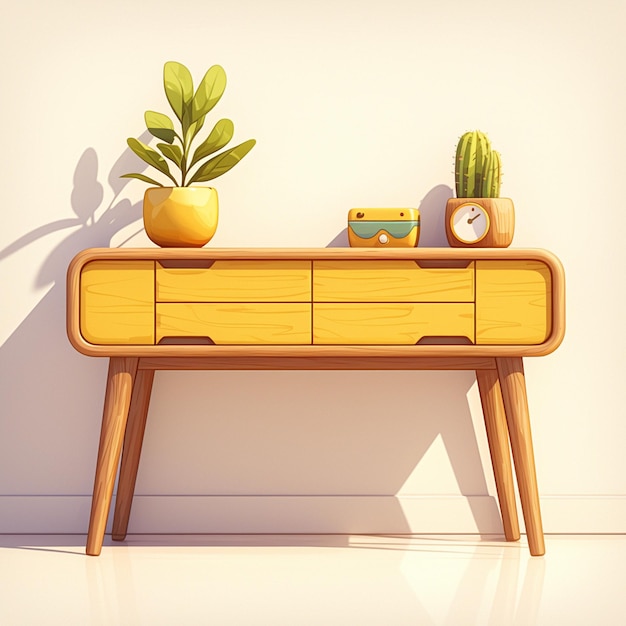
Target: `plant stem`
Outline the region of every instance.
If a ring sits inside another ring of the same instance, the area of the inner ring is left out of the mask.
[[[188,151],[189,147],[186,142],[188,140],[185,133],[185,137],[182,143],[182,150],[181,171],[182,175],[181,184],[184,188],[186,182],[187,166],[187,159]]]

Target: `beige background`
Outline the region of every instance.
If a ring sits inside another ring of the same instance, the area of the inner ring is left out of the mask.
[[[626,370],[623,278],[626,268],[620,199],[626,167],[625,3],[618,1],[424,1],[420,0],[287,2],[278,0],[53,2],[22,1],[5,12],[0,26],[0,168],[2,183],[0,274],[3,298],[0,313],[0,532],[82,532],[86,529],[107,363],[74,353],[64,335],[65,270],[74,253],[91,246],[151,246],[142,231],[139,208],[145,185],[118,179],[120,173],[136,170],[138,160],[124,148],[126,137],[142,135],[144,109],[168,110],[160,78],[165,60],[187,63],[197,81],[214,62],[225,66],[230,84],[213,117],[233,118],[239,142],[254,136],[259,143],[242,164],[215,183],[220,195],[220,223],[211,247],[288,247],[342,245],[348,208],[356,206],[418,206],[423,214],[422,245],[445,245],[442,213],[453,186],[453,154],[459,134],[476,127],[488,132],[504,163],[503,195],[514,197],[518,222],[513,246],[548,248],[562,258],[567,278],[567,335],[554,355],[526,362],[537,467],[547,532],[626,532],[626,412],[623,401]],[[130,531],[341,532],[499,532],[500,526],[476,383],[472,373],[195,372],[157,373]]]

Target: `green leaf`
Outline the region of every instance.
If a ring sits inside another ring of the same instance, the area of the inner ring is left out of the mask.
[[[222,153],[203,164],[196,172],[189,181],[188,184],[196,182],[206,182],[224,174],[237,164],[252,148],[256,144],[256,140],[252,139],[241,144]]]
[[[213,129],[207,138],[195,151],[191,162],[190,167],[202,159],[226,146],[233,136],[234,132],[234,126],[231,120],[227,119],[220,119],[215,125]]]
[[[127,142],[129,146],[137,156],[166,175],[176,184],[175,179],[171,176],[169,168],[166,161],[159,153],[140,141],[134,138],[128,138]]]
[[[136,173],[131,173],[129,174],[121,175],[120,178],[133,178],[141,180],[147,183],[152,184],[156,186],[163,187],[163,185],[157,181],[149,177],[142,174]]]
[[[176,134],[172,120],[167,115],[152,111],[146,111],[144,117],[149,132],[154,136],[170,144],[174,141]]]
[[[178,168],[182,169],[182,160],[183,156],[181,148],[177,144],[171,145],[164,143],[160,143],[156,145],[163,154],[166,157],[176,164]]]
[[[193,97],[193,81],[189,70],[183,65],[179,63],[170,61],[164,64],[164,86],[167,98],[171,106],[177,117],[182,123],[185,111],[191,104]]]
[[[190,124],[185,132],[185,138],[187,149],[188,150],[194,138],[203,126],[205,120],[204,116],[196,121]]]
[[[207,71],[200,84],[193,98],[191,116],[191,121],[194,122],[205,115],[215,106],[222,96],[226,87],[226,74],[223,68],[218,65],[214,65]]]

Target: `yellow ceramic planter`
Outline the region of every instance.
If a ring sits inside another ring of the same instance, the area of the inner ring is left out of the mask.
[[[161,247],[202,247],[213,237],[216,231],[218,219],[218,200],[217,191],[210,187],[155,187],[147,189],[144,196],[143,213],[145,230],[151,240]]]

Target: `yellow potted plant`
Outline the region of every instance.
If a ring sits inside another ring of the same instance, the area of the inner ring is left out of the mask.
[[[164,68],[164,88],[169,103],[180,125],[177,131],[170,116],[154,111],[146,111],[144,117],[148,131],[163,143],[156,143],[156,150],[132,137],[126,141],[136,155],[170,179],[174,186],[166,186],[142,173],[129,173],[121,177],[138,179],[155,186],[146,190],[143,205],[144,227],[150,239],[160,247],[203,247],[216,232],[218,217],[218,192],[212,187],[190,185],[209,181],[229,171],[252,149],[256,142],[253,138],[219,153],[233,138],[234,126],[230,119],[219,119],[207,137],[192,150],[193,143],[204,124],[206,117],[223,95],[226,85],[226,73],[220,65],[214,65],[208,70],[195,92],[190,71],[182,63],[166,62]],[[179,172],[178,179],[173,175],[168,160]]]

